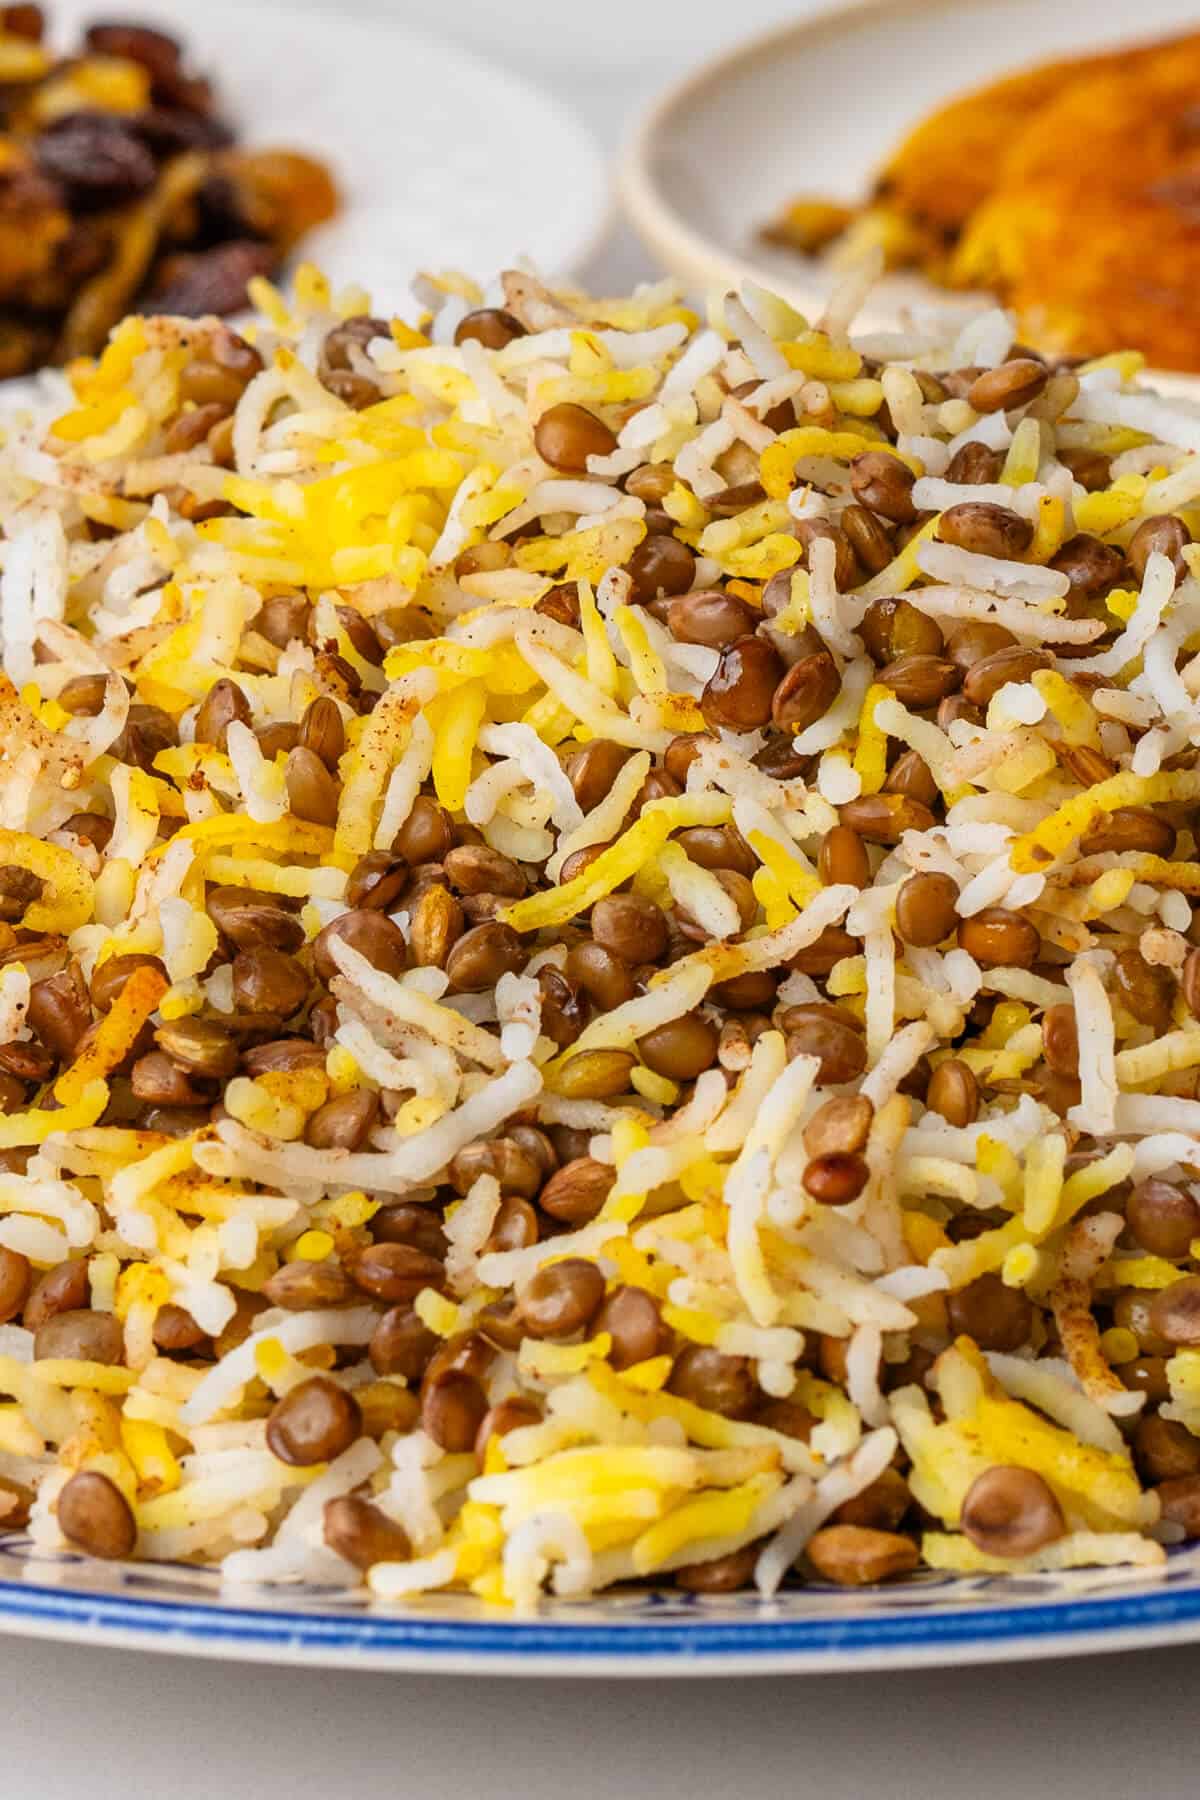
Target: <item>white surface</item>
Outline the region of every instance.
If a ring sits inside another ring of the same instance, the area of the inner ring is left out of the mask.
[[[737,1794],[760,1800],[918,1800],[1123,1800],[1132,1792],[1179,1800],[1196,1791],[1189,1698],[1200,1675],[1200,1650],[915,1675],[648,1685],[494,1682],[303,1673],[88,1651],[0,1639],[6,1791],[15,1800],[116,1800],[147,1793],[177,1800],[343,1800],[368,1790],[404,1800],[609,1800],[705,1800]],[[382,16],[443,33],[539,80],[578,109],[610,149],[657,88],[725,43],[802,11],[804,0],[602,0],[520,0],[503,7],[486,0],[343,0],[342,12]],[[627,232],[618,233],[587,271],[594,282],[615,288],[650,270]],[[1086,38],[1088,6],[1073,11]]]

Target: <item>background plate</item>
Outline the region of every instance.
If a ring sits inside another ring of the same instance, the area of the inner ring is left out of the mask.
[[[711,60],[666,91],[642,120],[624,152],[619,178],[624,205],[645,244],[669,268],[700,289],[752,278],[790,298],[802,311],[819,312],[835,279],[822,264],[763,244],[756,233],[797,191],[854,202],[867,194],[874,173],[901,135],[940,102],[1002,74],[1063,54],[1080,54],[1197,25],[1194,0],[1094,0],[1083,8],[1042,0],[844,0]],[[867,330],[894,323],[900,310],[915,301],[970,306],[917,276],[895,275],[879,283],[859,322]],[[1170,376],[1171,384],[1200,388],[1197,378]]]
[[[464,1597],[435,1595],[405,1607],[374,1605],[357,1595],[313,1587],[223,1589],[212,1572],[179,1565],[105,1565],[67,1554],[34,1556],[20,1539],[0,1539],[0,1630],[69,1640],[74,1643],[294,1664],[488,1675],[710,1675],[806,1673],[928,1666],[1131,1649],[1200,1639],[1200,1549],[1174,1553],[1165,1572],[1151,1580],[1122,1571],[1079,1571],[1051,1577],[953,1579],[934,1576],[861,1592],[814,1586],[764,1602],[751,1595],[705,1597],[634,1590],[580,1603],[548,1602],[538,1619],[515,1620]]]
[[[523,254],[549,274],[569,272],[587,256],[608,220],[609,184],[602,158],[584,128],[549,96],[460,49],[435,42],[383,17],[377,20],[236,0],[192,6],[177,0],[135,0],[127,15],[172,30],[182,39],[192,67],[212,76],[219,103],[246,145],[297,148],[328,160],[344,194],[343,214],[304,241],[300,254],[318,261],[335,282],[365,285],[379,308],[408,302],[408,278],[419,269],[460,268],[485,280]],[[96,0],[53,0],[48,8],[57,45],[78,45],[81,25],[123,11]]]

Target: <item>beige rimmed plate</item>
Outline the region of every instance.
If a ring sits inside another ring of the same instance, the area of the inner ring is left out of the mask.
[[[1195,0],[1142,0],[1135,12],[1125,0],[1091,0],[1084,8],[1039,0],[842,0],[718,56],[679,80],[652,105],[626,144],[619,173],[621,201],[651,254],[698,291],[751,278],[783,294],[810,316],[819,313],[836,279],[826,265],[764,244],[757,232],[798,191],[852,202],[868,191],[874,172],[905,131],[951,95],[1040,60],[1168,34],[1197,24]],[[870,330],[895,324],[905,307],[931,301],[966,308],[979,302],[949,295],[918,276],[891,275],[879,284],[860,322]],[[1200,377],[1156,375],[1161,384],[1200,395]]]

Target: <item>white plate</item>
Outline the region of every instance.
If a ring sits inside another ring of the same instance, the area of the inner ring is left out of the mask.
[[[953,1580],[931,1575],[900,1585],[856,1592],[815,1585],[762,1602],[750,1594],[708,1597],[637,1590],[607,1594],[587,1604],[551,1602],[537,1619],[517,1620],[466,1597],[436,1595],[401,1608],[313,1586],[223,1589],[212,1571],[173,1565],[95,1563],[70,1554],[35,1555],[21,1539],[0,1536],[0,1630],[95,1645],[280,1663],[493,1674],[665,1676],[861,1670],[1122,1650],[1200,1638],[1200,1550],[1176,1552],[1161,1575],[1085,1570],[1058,1577]],[[592,153],[554,111],[507,79],[387,28],[286,17],[242,5],[236,13],[213,6],[188,21],[187,34],[213,66],[251,140],[290,139],[332,152],[350,193],[350,210],[319,251],[338,280],[368,277],[384,299],[400,292],[407,270],[423,262],[462,261],[485,271],[510,257],[516,240],[551,268],[581,256],[601,207],[601,187]],[[447,200],[452,166],[477,172],[477,186]],[[437,237],[407,209],[419,194],[423,213],[446,207]],[[157,20],[179,16],[161,0],[138,0],[138,12]],[[797,171],[779,165],[769,203],[784,194]],[[253,69],[273,70],[256,101]],[[222,59],[235,18],[238,56]],[[728,279],[717,262],[688,272]],[[491,143],[492,167],[478,174],[484,143]]]
[[[621,198],[651,253],[698,290],[752,278],[789,297],[802,310],[818,314],[834,280],[821,263],[765,245],[756,234],[799,191],[854,202],[868,192],[874,173],[904,132],[942,101],[1000,75],[1059,54],[1086,53],[1119,42],[1152,37],[1196,24],[1196,0],[1141,0],[1135,11],[1126,0],[1092,0],[1083,8],[1042,0],[845,0],[713,59],[669,89],[642,120],[625,150],[620,171]],[[879,284],[860,322],[871,330],[890,323],[914,300],[970,305],[913,276],[893,276]]]
[[[245,0],[189,5],[182,0],[132,0],[128,7],[103,5],[100,0],[54,0],[50,7],[56,43],[77,45],[81,26],[102,16],[128,16],[172,30],[183,40],[193,67],[212,76],[221,108],[246,144],[297,148],[328,160],[341,187],[345,206],[340,216],[304,241],[300,253],[319,262],[337,284],[356,282],[368,288],[377,307],[404,306],[413,272],[455,267],[486,280],[523,254],[549,274],[570,272],[589,254],[608,220],[609,186],[603,160],[586,132],[557,102],[508,73],[451,46],[437,43],[381,16],[373,21],[302,7],[292,9]]]
[[[537,1618],[517,1619],[466,1596],[434,1594],[406,1605],[373,1604],[361,1594],[314,1586],[223,1588],[213,1571],[178,1565],[97,1563],[69,1553],[36,1555],[18,1538],[0,1536],[0,1630],[90,1645],[243,1660],[380,1670],[443,1671],[482,1675],[679,1676],[835,1672],[981,1663],[1179,1644],[1200,1639],[1200,1547],[1175,1551],[1162,1571],[1080,1570],[1060,1575],[958,1578],[930,1574],[880,1588],[849,1590],[816,1584],[763,1601],[751,1593],[707,1597],[677,1592],[613,1591],[588,1602],[548,1601]]]

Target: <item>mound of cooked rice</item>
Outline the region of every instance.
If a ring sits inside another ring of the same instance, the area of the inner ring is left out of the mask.
[[[381,1600],[447,1587],[520,1608],[641,1578],[712,1591],[814,1578],[862,1584],[924,1567],[981,1572],[1164,1562],[1163,1545],[1200,1532],[1200,939],[1191,899],[1200,892],[1200,410],[1139,388],[1136,357],[1054,367],[1015,345],[1005,315],[852,343],[850,291],[817,327],[756,288],[717,297],[700,320],[667,283],[604,302],[509,271],[486,293],[459,277],[422,280],[413,323],[381,320],[307,270],[292,303],[261,283],[255,326],[136,317],[8,423],[0,464],[0,716],[0,1510],[40,1547],[219,1564],[228,1581],[364,1581]]]

